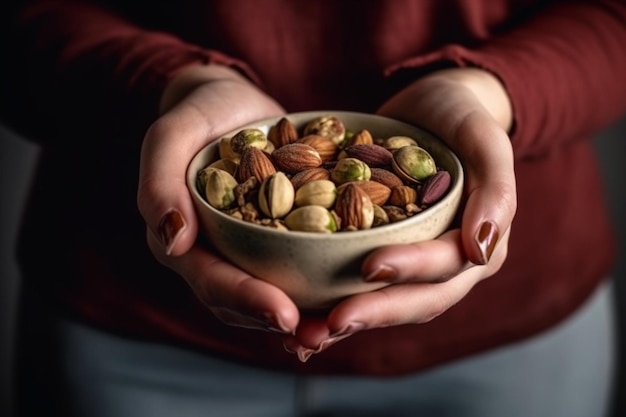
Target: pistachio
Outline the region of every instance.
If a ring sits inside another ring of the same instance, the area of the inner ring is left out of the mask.
[[[217,168],[226,171],[230,174],[234,176],[237,170],[238,164],[238,162],[232,159],[225,158],[221,158],[210,164],[209,167]]]
[[[327,180],[315,180],[307,183],[298,188],[295,194],[295,202],[296,206],[317,205],[327,208],[331,208],[335,202],[337,193],[337,189],[333,181]]]
[[[225,171],[217,168],[208,167],[200,171],[199,179],[200,184],[204,183],[204,191],[203,193],[207,202],[216,209],[226,209],[232,206],[236,200],[234,190],[238,183],[232,175]]]
[[[371,171],[368,165],[364,162],[355,158],[345,158],[339,160],[333,168],[330,173],[331,180],[338,184],[342,184],[351,181],[369,180],[371,176]]]
[[[405,146],[396,150],[393,154],[392,166],[395,173],[402,178],[410,182],[416,183],[429,177],[437,172],[436,164],[432,156],[423,148],[416,146]]]
[[[264,132],[257,128],[247,128],[239,131],[230,139],[230,144],[232,151],[238,154],[241,154],[245,148],[254,147],[263,150],[267,144],[267,138]]]
[[[315,134],[327,137],[337,144],[341,144],[345,137],[346,133],[346,129],[341,119],[335,116],[330,115],[326,115],[314,119],[305,125],[304,130],[304,135]]]
[[[394,151],[403,147],[408,146],[419,146],[416,140],[410,137],[406,136],[392,136],[387,138],[383,142],[383,146],[387,149],[393,152]]]
[[[338,194],[335,206],[335,211],[341,220],[342,230],[362,230],[371,228],[374,220],[374,211],[372,202],[368,195],[354,183],[347,183]]]
[[[282,172],[278,171],[264,179],[260,187],[258,197],[259,208],[264,214],[272,219],[277,219],[283,217],[291,211],[294,203],[294,189],[292,184],[288,177]]]
[[[225,159],[230,159],[236,161],[240,158],[239,154],[233,151],[231,144],[232,137],[224,137],[220,139],[218,146],[218,151],[220,158]]]
[[[373,206],[374,216],[372,227],[376,227],[388,224],[390,223],[390,220],[388,215],[386,211],[379,205],[374,204]]]
[[[314,232],[323,233],[332,233],[337,231],[337,224],[335,218],[329,210],[321,206],[310,205],[297,208],[290,212],[284,219],[286,225],[289,230],[296,231]]]

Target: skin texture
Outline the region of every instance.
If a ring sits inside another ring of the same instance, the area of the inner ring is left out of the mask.
[[[460,157],[466,169],[465,203],[460,229],[451,230],[435,240],[411,245],[395,245],[382,248],[371,254],[362,265],[363,279],[388,281],[395,284],[380,290],[351,297],[340,303],[324,317],[303,317],[293,303],[281,290],[244,272],[197,243],[198,224],[190,197],[185,186],[185,169],[192,156],[207,143],[245,123],[286,113],[281,106],[236,72],[221,66],[194,66],[181,71],[164,90],[161,105],[162,115],[148,130],[143,143],[138,194],[138,207],[146,222],[149,247],[158,261],[179,273],[211,311],[227,325],[274,331],[281,337],[286,350],[296,354],[302,361],[358,331],[411,323],[423,323],[433,319],[461,300],[478,282],[491,276],[501,267],[506,257],[510,228],[516,209],[516,196],[512,149],[507,133],[512,127],[512,110],[505,88],[491,73],[475,68],[457,68],[438,71],[415,81],[381,106],[378,113],[424,127],[443,139]]]

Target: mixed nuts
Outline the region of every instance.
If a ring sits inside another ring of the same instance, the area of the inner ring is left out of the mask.
[[[439,167],[434,159],[419,143],[417,139],[406,136],[393,136],[386,138],[374,138],[367,129],[351,132],[337,116],[328,115],[310,120],[300,131],[287,117],[283,117],[265,133],[257,128],[242,129],[231,137],[222,137],[218,145],[218,158],[198,172],[196,182],[197,190],[212,207],[241,220],[279,229],[325,233],[368,229],[403,220],[431,206],[445,196],[451,185],[451,173]]]

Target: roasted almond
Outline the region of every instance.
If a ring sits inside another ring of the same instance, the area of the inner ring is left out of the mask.
[[[347,157],[351,157],[359,159],[368,164],[371,168],[376,167],[385,167],[390,166],[393,158],[392,153],[388,150],[381,146],[373,144],[358,144],[346,147],[344,150]]]
[[[374,140],[370,132],[366,129],[362,129],[354,134],[350,138],[345,141],[344,147],[356,145],[369,144],[374,144]]]
[[[356,181],[350,182],[356,185],[368,194],[373,204],[381,206],[385,204],[388,200],[391,193],[391,189],[381,183],[374,181]],[[340,185],[338,189],[344,188],[349,183],[345,183]]]
[[[335,159],[339,150],[339,146],[334,142],[330,139],[324,136],[313,134],[309,134],[297,140],[297,143],[301,143],[306,144],[312,147],[317,150],[323,162],[331,161]]]
[[[330,174],[328,170],[324,168],[318,167],[320,168],[312,168],[303,170],[296,173],[291,177],[291,181],[293,185],[296,190],[305,184],[311,181],[318,180],[327,180],[330,178]]]
[[[276,169],[269,157],[264,151],[255,147],[247,147],[242,150],[240,163],[237,169],[236,176],[237,180],[241,183],[245,182],[249,177],[255,177],[260,183],[267,177],[275,173]]]
[[[272,154],[272,158],[276,167],[278,169],[288,173],[295,173],[307,169],[320,167],[322,163],[322,160],[318,151],[310,145],[299,143],[291,143],[276,149]]]
[[[439,170],[437,173],[425,180],[421,190],[421,205],[431,205],[443,197],[447,192],[451,183],[451,177],[449,172],[445,170]]]
[[[270,142],[274,144],[275,148],[279,148],[287,144],[295,142],[298,138],[298,134],[297,130],[295,126],[290,120],[285,117],[283,117],[275,124],[271,126],[268,132],[267,138]]]
[[[413,187],[405,185],[401,185],[391,189],[391,193],[388,200],[389,204],[400,207],[405,207],[406,205],[415,203],[417,199],[417,191]]]
[[[378,182],[385,185],[390,188],[393,188],[397,186],[403,185],[403,181],[395,174],[387,169],[374,167],[370,169],[371,175],[370,180]]]
[[[361,230],[371,228],[374,218],[374,210],[373,205],[367,193],[354,183],[348,183],[338,191],[337,199],[335,205],[335,211],[341,220],[341,226],[342,230]]]

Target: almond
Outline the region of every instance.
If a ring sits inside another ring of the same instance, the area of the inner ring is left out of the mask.
[[[283,117],[275,124],[270,127],[267,137],[270,142],[273,143],[276,148],[279,148],[287,144],[295,142],[298,138],[298,134],[297,130],[295,126],[290,120],[285,117]]]
[[[373,205],[367,193],[354,183],[346,183],[338,193],[335,205],[335,211],[341,220],[341,226],[342,230],[361,230],[371,228],[374,218],[374,210]]]
[[[364,191],[366,192],[373,204],[381,206],[385,204],[389,198],[392,190],[388,187],[378,182],[372,181],[355,181],[351,184],[355,184]],[[346,183],[339,186],[339,190],[343,188],[350,183]]]
[[[451,177],[448,171],[444,170],[439,170],[437,173],[427,179],[424,183],[421,190],[421,205],[430,205],[436,202],[446,194],[451,184]]]
[[[300,143],[292,143],[283,146],[275,150],[272,154],[272,158],[276,167],[280,170],[291,174],[307,169],[320,167],[322,163],[322,160],[318,151],[314,148],[308,145]]]
[[[255,177],[260,183],[267,177],[275,173],[276,169],[269,157],[264,151],[255,147],[247,147],[242,150],[240,163],[237,169],[236,176],[237,180],[241,183],[245,182],[249,177]]]
[[[363,129],[356,133],[347,140],[344,146],[345,147],[356,145],[367,144],[374,144],[374,140],[371,134],[367,129]]]
[[[401,185],[391,189],[391,193],[389,197],[389,204],[400,207],[404,207],[408,205],[416,202],[417,198],[417,191],[413,187],[405,185]]]
[[[312,147],[317,150],[323,162],[331,161],[335,159],[339,149],[339,146],[329,138],[319,135],[313,134],[309,134],[297,140],[297,143],[301,143],[306,144]]]
[[[390,166],[393,158],[392,153],[388,150],[381,146],[373,144],[359,144],[346,147],[344,150],[347,156],[360,159],[371,167],[385,167]]]
[[[327,180],[330,178],[330,174],[328,170],[324,168],[318,167],[320,168],[314,168],[306,169],[296,173],[291,177],[291,181],[293,185],[296,190],[305,184],[311,181],[318,180]]]
[[[402,181],[397,175],[392,172],[382,168],[373,167],[371,170],[371,175],[370,180],[378,182],[390,188],[393,188],[397,186],[403,185]]]

